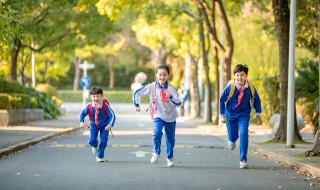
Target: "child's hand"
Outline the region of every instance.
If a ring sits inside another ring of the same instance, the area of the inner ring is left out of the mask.
[[[79,127],[82,128],[84,128],[84,123],[82,122],[81,121]]]
[[[136,107],[136,111],[139,112],[140,112],[140,107]]]
[[[224,123],[226,123],[227,120],[225,116],[221,116],[221,121]]]
[[[166,95],[167,96],[165,97],[169,99],[171,95],[169,91]]]
[[[108,131],[111,129],[111,126],[109,125],[104,129]]]
[[[256,116],[256,124],[260,125],[261,123],[262,125],[262,120],[260,116]]]

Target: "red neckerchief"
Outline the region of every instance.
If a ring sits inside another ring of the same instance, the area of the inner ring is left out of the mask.
[[[238,99],[238,103],[237,104],[233,109],[237,108],[243,100],[243,93],[246,89],[246,87],[240,88],[238,88],[236,87],[239,92]]]
[[[160,88],[161,97],[161,101],[164,102],[168,102],[168,98],[166,96],[165,91],[164,93],[165,88],[163,87]]]
[[[95,123],[98,128],[98,116],[100,108],[101,107],[96,106],[95,109],[96,109],[95,116]]]

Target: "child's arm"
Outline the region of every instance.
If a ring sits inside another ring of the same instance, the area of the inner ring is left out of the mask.
[[[262,124],[262,120],[259,114],[258,116],[257,114],[256,119],[256,124],[258,125]]]
[[[225,118],[225,108],[226,110],[225,105],[226,107],[225,102],[227,101],[229,94],[231,85],[227,85],[222,92],[220,96],[219,105],[219,111],[221,116]]]
[[[253,106],[256,112],[256,124],[260,125],[262,123],[262,119],[261,119],[260,115],[262,111],[261,104],[261,100],[258,93],[257,94],[256,88],[254,88],[255,92],[254,100],[254,104]]]
[[[106,130],[108,130],[113,127],[116,119],[116,117],[113,111],[110,106],[106,103],[106,106],[109,117],[109,122],[106,128]]]
[[[141,88],[136,90],[135,92],[134,90],[133,97],[133,102],[136,108],[136,111],[140,111],[140,97],[144,95],[148,95],[150,98],[151,94],[151,84],[153,83],[151,83],[147,85],[142,87]]]
[[[226,123],[227,119],[224,115],[221,115],[221,122]]]
[[[171,85],[170,89],[171,88],[170,92],[169,89],[166,95],[168,99],[169,97],[170,102],[175,106],[180,106],[181,104],[181,102],[177,93],[175,89],[175,87],[174,89]]]
[[[88,108],[89,104],[86,108],[81,111],[79,118],[80,126],[79,124],[80,128],[82,128],[84,127],[84,119],[88,114]]]

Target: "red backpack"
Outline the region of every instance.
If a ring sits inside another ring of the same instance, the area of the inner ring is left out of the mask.
[[[110,105],[108,101],[105,99],[103,99],[102,102],[102,108],[107,118],[109,118],[109,116],[106,108],[106,104]],[[89,120],[91,120],[92,116],[92,103],[90,103],[89,106],[88,110]]]

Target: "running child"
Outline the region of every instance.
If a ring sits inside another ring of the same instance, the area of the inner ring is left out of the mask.
[[[234,69],[234,80],[229,82],[223,91],[220,97],[220,108],[221,122],[226,123],[228,134],[228,146],[231,151],[235,148],[240,133],[240,168],[248,168],[247,162],[248,140],[248,132],[251,109],[253,107],[256,112],[256,123],[261,125],[262,121],[260,116],[261,110],[262,112],[260,98],[255,88],[251,85],[247,79],[249,69],[246,65],[238,64]]]
[[[92,101],[84,108],[80,114],[80,128],[84,128],[84,118],[89,114],[90,124],[90,134],[88,142],[92,147],[92,153],[96,155],[96,162],[104,162],[104,153],[107,146],[108,139],[109,133],[114,125],[116,119],[115,115],[113,111],[110,107],[108,102],[103,97],[103,90],[98,87],[93,87],[90,91],[90,97]],[[97,139],[100,132],[100,145]]]
[[[162,64],[157,66],[156,71],[156,76],[157,82],[153,82],[133,92],[133,101],[137,112],[140,112],[140,97],[144,95],[149,96],[150,100],[150,107],[149,107],[152,119],[153,119],[153,154],[151,159],[151,163],[155,163],[157,162],[161,152],[161,141],[163,133],[162,132],[163,127],[164,127],[166,138],[166,145],[167,149],[166,154],[167,166],[170,167],[174,166],[173,155],[173,151],[175,143],[175,137],[176,119],[178,115],[176,107],[181,105],[178,95],[174,87],[171,86],[167,81],[170,73],[169,68],[166,64]]]

